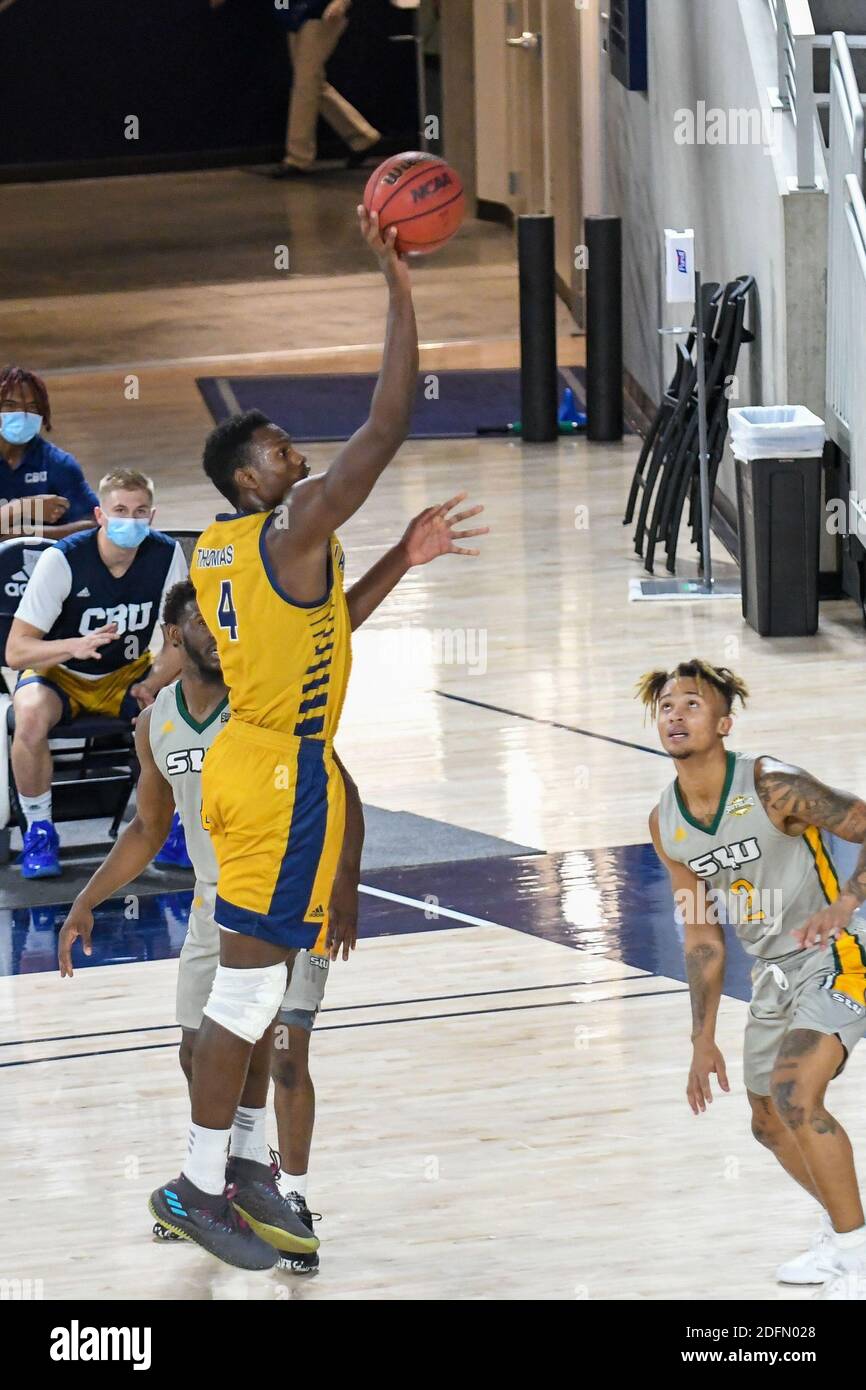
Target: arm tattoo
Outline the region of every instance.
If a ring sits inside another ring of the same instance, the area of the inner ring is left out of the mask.
[[[851,842],[862,843],[866,838],[866,803],[850,793],[830,788],[803,770],[762,758],[755,778],[756,788],[766,811],[775,822],[783,824],[787,821],[824,828]]]
[[[703,1028],[706,1021],[707,1007],[711,992],[710,982],[707,976],[708,968],[719,959],[719,951],[710,944],[702,943],[686,952],[685,960],[687,981],[690,990],[694,1032],[699,1033]]]

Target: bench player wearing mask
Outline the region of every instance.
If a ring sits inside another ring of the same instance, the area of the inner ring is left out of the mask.
[[[27,825],[20,864],[25,878],[53,877],[60,874],[59,839],[52,821],[50,732],[56,724],[86,714],[134,719],[179,672],[179,659],[175,648],[163,647],[159,620],[167,589],[188,575],[186,560],[177,541],[153,529],[153,484],[140,471],[115,470],[100,481],[96,529],[64,538],[40,556],[12,624],[6,648],[6,664],[22,672],[14,695],[15,729],[11,764]]]

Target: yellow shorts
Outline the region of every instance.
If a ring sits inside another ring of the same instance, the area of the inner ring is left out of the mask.
[[[82,715],[102,715],[118,718],[122,717],[131,719],[139,713],[138,703],[128,693],[131,686],[144,679],[152,664],[151,654],[147,651],[142,656],[113,672],[92,678],[79,675],[60,666],[50,667],[39,671],[28,669],[21,672],[16,689],[29,684],[42,684],[54,690],[61,698],[64,708],[62,718],[65,723]]]
[[[342,847],[345,819],[345,787],[329,741],[288,736],[231,719],[206,754],[202,771],[202,821],[211,836],[219,869],[214,917],[220,926],[288,948],[311,948],[326,928],[331,891]]]

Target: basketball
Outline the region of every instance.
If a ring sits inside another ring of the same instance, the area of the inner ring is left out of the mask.
[[[378,212],[382,233],[393,226],[397,227],[396,249],[400,253],[427,254],[443,246],[460,226],[465,213],[465,197],[462,182],[456,172],[440,157],[422,152],[411,151],[390,157],[377,167],[368,180],[364,195],[364,207],[368,213]]]

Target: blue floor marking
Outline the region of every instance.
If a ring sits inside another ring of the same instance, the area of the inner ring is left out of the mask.
[[[463,929],[457,921],[435,914],[437,904],[595,956],[686,983],[681,935],[676,926],[668,877],[649,844],[551,854],[487,858],[364,873],[363,884],[418,900],[419,908],[361,894],[360,938]],[[92,957],[85,958],[78,943],[72,956],[76,970],[134,961],[177,958],[183,942],[192,892],[186,891],[112,900],[96,910]],[[67,907],[0,909],[0,974],[26,974],[57,971],[56,941]],[[728,953],[725,994],[744,1000],[749,998],[751,963],[732,931],[727,931]],[[841,878],[848,875],[856,862],[857,846],[831,839],[830,849]]]

